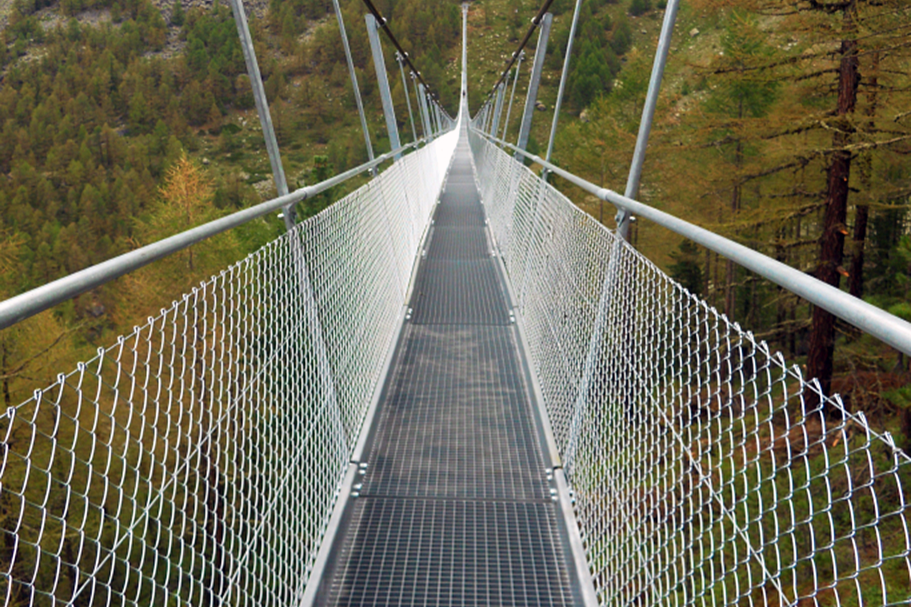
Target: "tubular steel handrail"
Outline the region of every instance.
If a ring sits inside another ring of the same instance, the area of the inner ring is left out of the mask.
[[[789,266],[731,240],[618,193],[612,190],[600,187],[514,145],[476,129],[471,129],[491,142],[501,145],[531,160],[556,175],[624,211],[645,218],[721,255],[798,295],[813,304],[827,310],[843,320],[906,354],[911,355],[911,324],[874,306]]]
[[[313,185],[305,186],[289,193],[142,247],[69,275],[6,300],[0,303],[0,329],[6,328],[56,305],[197,243],[276,211],[285,211],[292,206],[367,171],[422,143],[422,139],[391,151],[361,165]]]

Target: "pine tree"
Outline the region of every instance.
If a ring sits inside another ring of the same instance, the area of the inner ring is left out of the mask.
[[[170,19],[170,23],[174,26],[181,27],[185,24],[185,14],[182,2],[182,0],[174,0]]]

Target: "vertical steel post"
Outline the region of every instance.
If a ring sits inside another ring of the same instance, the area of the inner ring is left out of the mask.
[[[427,104],[427,97],[424,85],[420,82],[418,86],[420,101],[422,112],[422,118],[424,129],[425,138],[428,143],[434,139],[430,121],[429,110]]]
[[[354,65],[347,36],[342,13],[339,4],[339,0],[333,0],[334,9],[336,13],[344,49],[348,66],[349,74],[354,93],[362,128],[369,160],[374,160],[374,154],[367,124],[365,114]]]
[[[559,88],[555,106],[553,118],[545,160],[550,161],[563,97],[568,76],[571,54],[579,16],[582,0],[576,0],[570,32],[566,50]]]
[[[499,123],[502,112],[503,105],[505,94],[505,90],[507,85],[504,81],[498,88],[498,93],[494,111],[494,116],[492,126],[490,133],[491,135],[496,136],[499,129]]]
[[[517,144],[518,148],[525,150],[528,142],[538,89],[540,82],[549,34],[553,17],[551,13],[546,13],[541,22],[531,78],[525,104],[523,116]],[[523,157],[516,151],[515,158],[522,161]]]
[[[426,90],[425,95],[428,111],[428,121],[431,133],[435,139],[438,134],[435,127],[435,117],[433,112],[434,108],[433,101],[431,94]]]
[[[489,118],[486,131],[489,135],[495,132],[495,126],[497,122],[497,112],[500,106],[500,93],[502,86],[498,86],[494,98],[493,98],[489,108]]]
[[[635,199],[638,195],[641,173],[657,100],[670,46],[679,0],[670,0],[667,5],[655,57],[635,148],[624,196]],[[618,236],[628,241],[630,224],[630,213],[621,210],[616,216]]]
[[[523,49],[517,59],[517,63],[514,74],[512,90],[507,108],[506,118],[505,119],[503,133],[501,138],[505,141],[507,134],[510,116],[515,94],[517,82],[519,77],[521,64],[525,56],[525,53]]]
[[[417,140],[416,130],[415,126],[407,83],[405,75],[403,61],[401,56],[397,51],[396,58],[399,64],[403,86],[404,93],[405,93],[410,123],[413,135],[413,141],[416,142]]]
[[[374,16],[368,13],[365,17],[370,45],[372,52],[384,113],[385,120],[392,150],[396,150],[401,147],[388,80],[384,57],[377,29],[377,22]],[[396,154],[394,158],[398,160],[402,155]]]
[[[242,0],[230,0],[231,7],[236,24],[255,102],[259,117],[278,195],[283,196],[289,192],[277,140],[274,129],[259,67]],[[293,205],[284,209],[284,221],[286,229],[290,230],[295,225]]]
[[[436,125],[437,133],[442,133],[442,110],[439,104],[438,100],[434,100],[434,104],[436,121]]]
[[[422,129],[423,137],[427,138],[426,125],[424,117],[423,108],[421,102],[421,97],[418,83],[415,75],[412,71],[411,78],[413,84],[415,97],[415,103],[419,115],[419,119]]]

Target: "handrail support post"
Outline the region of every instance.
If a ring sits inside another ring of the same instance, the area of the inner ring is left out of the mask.
[[[541,77],[548,39],[552,23],[553,17],[552,13],[546,13],[541,21],[538,40],[536,48],[531,78],[527,94],[517,146],[520,149],[526,149],[527,145]],[[521,159],[517,154],[516,158]]]
[[[515,95],[517,82],[519,77],[521,65],[525,57],[525,52],[524,50],[519,53],[513,79],[512,91],[511,92],[507,108],[501,139],[506,139],[510,117]],[[493,134],[496,138],[496,133]],[[507,76],[507,82],[508,80],[508,74]]]
[[[668,55],[677,12],[680,0],[669,0],[666,9],[652,70],[633,157],[624,195],[628,198],[637,199],[642,169],[644,162],[647,144],[652,124],[658,96]],[[620,210],[616,216],[618,236],[629,242],[629,232],[631,220],[631,214],[624,210]]]
[[[289,191],[282,163],[280,152],[258,63],[242,0],[230,0],[232,10],[236,25],[256,107],[261,125],[277,192],[279,197],[286,196]],[[294,209],[292,204],[282,211],[286,230],[291,230],[295,225]]]
[[[368,13],[365,18],[372,55],[377,77],[386,125],[390,141],[391,149],[395,150],[400,147],[400,143],[395,116],[383,53],[377,30],[377,20],[372,14]],[[395,161],[399,160],[400,155],[395,155]]]
[[[417,142],[417,137],[409,92],[406,79],[403,61],[403,58],[400,53],[396,52],[396,59],[399,65],[405,97],[409,115],[410,124],[413,136],[413,141]]]
[[[368,156],[368,160],[372,161],[374,158],[374,153],[370,137],[361,95],[348,39],[340,6],[339,5],[339,0],[333,0],[334,9],[336,13],[348,67],[350,80],[352,85],[358,110]]]
[[[545,160],[550,161],[551,157],[563,98],[567,81],[573,44],[580,12],[582,0],[576,0],[573,17],[566,49],[559,87],[557,96],[549,139]]]

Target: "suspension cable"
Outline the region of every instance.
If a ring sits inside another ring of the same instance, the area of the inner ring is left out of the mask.
[[[546,0],[536,15],[532,20],[532,24],[519,45],[517,49],[512,55],[504,70],[487,95],[481,107],[486,107],[497,88],[507,76],[510,69],[514,64],[520,54],[525,48],[535,30],[542,21],[544,16],[548,11],[554,0]],[[367,2],[370,0],[363,0]]]

